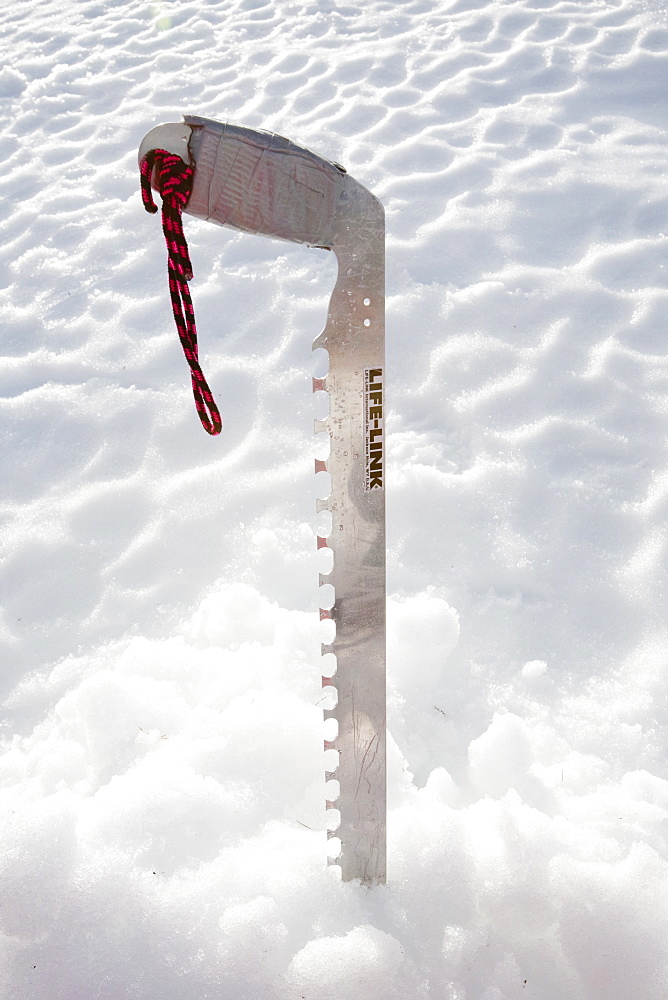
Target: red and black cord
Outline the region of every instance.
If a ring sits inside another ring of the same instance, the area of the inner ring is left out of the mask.
[[[169,287],[175,321],[180,341],[191,371],[191,379],[196,408],[204,429],[211,435],[219,434],[222,427],[221,417],[198,360],[197,334],[193,306],[187,282],[192,279],[192,268],[182,224],[182,212],[187,204],[192,189],[193,171],[180,157],[161,149],[150,151],[142,161],[140,170],[142,199],[146,210],[154,215],[158,210],[153,199],[151,187],[152,174],[162,198],[162,225],[167,247]]]

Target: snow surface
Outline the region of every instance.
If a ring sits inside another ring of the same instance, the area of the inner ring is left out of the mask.
[[[2,6],[1,342],[2,544],[0,823],[0,995],[15,1000],[204,1000],[413,1000],[660,1000],[668,989],[668,646],[666,574],[668,494],[668,196],[665,183],[668,16],[664,0],[172,0],[22,0]],[[170,312],[160,223],[141,209],[135,152],[145,131],[186,111],[278,131],[344,164],[387,206],[388,364],[391,375],[389,531],[389,885],[371,890],[340,882],[326,865],[311,376],[324,370],[310,343],[323,326],[335,269],[331,255],[187,221],[203,366],[224,414],[224,435],[212,440],[200,429]]]

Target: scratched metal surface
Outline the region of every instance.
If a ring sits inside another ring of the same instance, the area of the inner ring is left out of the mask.
[[[341,794],[334,804],[340,811],[341,823],[331,834],[341,839],[341,853],[338,859],[344,880],[359,878],[368,883],[385,882],[386,867],[385,475],[384,458],[384,213],[380,202],[347,174],[337,213],[333,248],[338,260],[338,277],[330,302],[326,328],[314,343],[314,348],[323,347],[329,352],[329,370],[322,386],[330,393],[330,412],[326,420],[316,423],[316,430],[325,429],[332,439],[327,467],[332,481],[331,495],[318,506],[332,512],[332,527],[328,542],[334,553],[333,571],[320,582],[334,584],[335,602],[332,613],[337,635],[328,650],[336,654],[337,669],[332,682],[338,693],[337,706],[327,714],[338,721],[338,770],[331,776],[339,780]]]

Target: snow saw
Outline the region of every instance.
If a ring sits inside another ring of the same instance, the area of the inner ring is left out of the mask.
[[[315,471],[331,475],[331,495],[317,501],[317,510],[331,513],[330,534],[317,537],[317,547],[332,549],[333,569],[320,575],[320,586],[334,585],[334,606],[320,609],[320,617],[334,622],[334,639],[322,644],[323,663],[336,662],[335,670],[323,670],[323,686],[337,701],[324,715],[337,721],[336,735],[324,748],[337,751],[338,764],[326,773],[338,783],[338,797],[329,796],[326,827],[334,850],[339,839],[341,852],[328,860],[341,868],[342,878],[375,885],[386,878],[385,451],[384,326],[384,210],[379,201],[339,165],[274,133],[188,115],[183,122],[158,125],[146,134],[139,151],[144,206],[155,212],[151,188],[162,195],[162,220],[168,251],[169,285],[177,328],[190,368],[196,405],[205,430],[216,435],[221,429],[220,416],[199,363],[194,314],[187,284],[193,275],[181,223],[181,212],[239,231],[331,250],[337,258],[338,276],[330,299],[326,326],[312,344],[330,355],[327,375],[313,379],[313,390],[329,394],[329,416],[315,421],[315,433],[325,432],[331,441],[327,460],[315,459]]]

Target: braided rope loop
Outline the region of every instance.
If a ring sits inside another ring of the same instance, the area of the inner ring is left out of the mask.
[[[151,179],[155,171],[156,186],[162,197],[162,226],[168,252],[168,282],[175,323],[183,351],[190,368],[193,394],[198,415],[205,430],[212,435],[218,435],[223,427],[220,414],[199,363],[196,326],[193,306],[187,282],[192,279],[192,267],[182,224],[182,212],[187,204],[192,188],[193,170],[177,155],[159,149],[150,151],[142,161],[140,171],[142,200],[146,210],[154,215],[157,211],[151,188]]]

